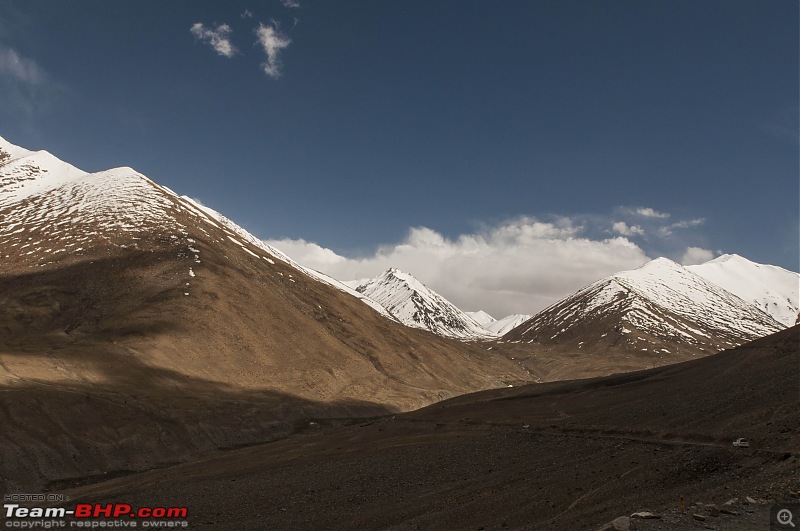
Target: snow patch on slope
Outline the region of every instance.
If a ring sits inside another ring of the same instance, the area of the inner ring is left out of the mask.
[[[267,244],[244,229],[220,213],[185,196],[180,198],[204,214],[210,221],[217,222],[243,241],[247,242],[316,280],[324,283],[357,298],[385,317],[396,320],[384,307],[360,293],[346,284],[318,271],[302,266],[281,251]],[[254,254],[243,246],[246,252]],[[232,241],[236,242],[236,238],[229,237]]]
[[[60,160],[48,152],[44,151],[33,152],[15,146],[0,138],[0,152],[8,154],[0,164],[0,208],[36,195],[52,190],[88,175],[88,173]]]
[[[297,264],[280,251],[269,246],[217,212],[154,182],[131,168],[125,167],[93,173],[88,173],[60,160],[46,151],[28,151],[0,138],[0,248],[6,251],[3,257],[13,256],[34,266],[45,266],[54,262],[51,257],[57,255],[79,256],[92,247],[94,242],[122,247],[138,247],[144,238],[137,237],[144,233],[150,236],[170,234],[170,241],[179,246],[192,241],[185,226],[175,217],[180,211],[228,231],[230,239],[245,252],[274,264],[271,258],[258,255],[245,245],[250,244],[311,277],[356,297],[387,318],[394,319],[383,307],[333,278]],[[195,263],[201,263],[198,250],[189,245],[186,249],[193,255]],[[187,251],[181,250],[178,254],[188,256]],[[196,227],[203,232],[202,224]]]
[[[29,266],[44,267],[66,257],[82,256],[97,242],[123,247],[136,247],[139,239],[134,234],[145,233],[151,234],[168,226],[175,231],[183,231],[184,227],[175,221],[176,196],[161,192],[163,188],[130,168],[118,168],[90,174],[61,161],[46,151],[31,152],[14,146],[2,139],[0,149],[4,155],[0,164],[0,249],[7,251],[4,256]]]

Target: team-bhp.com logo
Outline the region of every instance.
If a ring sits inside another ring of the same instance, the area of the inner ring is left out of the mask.
[[[79,503],[72,509],[61,507],[26,507],[13,503],[4,503],[5,527],[23,529],[77,527],[105,528],[109,527],[182,528],[188,527],[188,507],[143,507],[135,508],[128,504],[121,503],[109,504],[97,504]],[[40,521],[35,523],[30,520]]]

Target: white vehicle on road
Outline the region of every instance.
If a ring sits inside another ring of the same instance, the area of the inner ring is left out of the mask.
[[[748,440],[745,438],[737,438],[737,439],[733,441],[733,446],[736,447],[745,447],[745,448],[750,446]]]

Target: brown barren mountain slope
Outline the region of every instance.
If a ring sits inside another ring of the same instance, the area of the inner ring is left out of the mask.
[[[617,517],[645,508],[659,513],[678,506],[681,495],[689,502],[721,503],[736,496],[783,500],[797,494],[800,483],[798,456],[800,445],[798,397],[800,329],[796,327],[735,349],[677,365],[605,378],[528,386],[462,396],[409,413],[338,428],[313,427],[286,440],[238,450],[193,463],[116,479],[68,492],[79,501],[103,503],[118,501],[135,505],[187,504],[193,529],[595,529]],[[739,436],[751,439],[750,449],[732,448],[731,441]],[[725,529],[705,511],[707,521],[698,525]],[[762,512],[742,520],[743,526],[764,516]]]
[[[306,274],[254,244],[195,205],[127,168],[81,176],[79,170],[62,171],[63,164],[46,154],[37,154],[0,166],[0,257],[0,456],[0,485],[3,489],[38,486],[51,481],[153,467],[194,457],[218,448],[267,440],[294,430],[294,422],[305,417],[371,415],[415,408],[466,392],[502,386],[528,378],[519,366],[477,344],[467,344],[408,328],[376,312],[359,299]],[[25,186],[37,185],[41,178],[43,190],[13,200]]]

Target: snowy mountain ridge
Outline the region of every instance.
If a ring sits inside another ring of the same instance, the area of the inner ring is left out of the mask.
[[[390,268],[379,276],[360,285],[356,290],[381,305],[397,319],[408,326],[425,329],[444,336],[467,340],[478,339],[489,339],[497,336],[482,327],[476,320],[463,312],[443,297],[426,286],[411,275],[395,268]]]
[[[560,342],[579,344],[625,344],[630,348],[640,350],[653,349],[654,345],[671,344],[684,345],[698,351],[715,352],[781,330],[784,326],[751,304],[695,273],[666,258],[658,258],[635,270],[621,272],[602,279],[555,303],[504,336],[504,339],[549,344]]]
[[[472,318],[479,324],[485,328],[489,325],[497,321],[496,319],[483,310],[472,312],[465,312],[465,314]]]
[[[511,314],[485,326],[487,330],[495,334],[499,337],[504,335],[532,317],[532,315],[526,314]]]
[[[638,328],[661,337],[679,338],[689,344],[717,349],[768,334],[800,320],[800,275],[779,267],[757,264],[737,255],[724,255],[702,265],[684,267],[665,259],[657,259],[637,270],[618,273],[592,284],[535,316],[513,315],[497,320],[485,312],[467,314],[407,273],[392,268],[377,278],[359,283],[342,282],[299,264],[280,251],[268,245],[221,214],[186,197],[181,197],[127,166],[91,174],[62,161],[46,151],[28,151],[0,138],[0,247],[3,256],[27,267],[43,267],[79,259],[96,240],[120,247],[144,248],[149,237],[169,238],[181,255],[192,256],[197,264],[202,259],[187,231],[187,214],[202,222],[195,227],[207,235],[205,222],[225,231],[221,239],[270,264],[279,259],[302,273],[357,298],[387,318],[449,337],[464,339],[488,339],[505,334],[541,338],[550,331],[553,340],[563,337],[583,319],[594,319],[618,313],[621,329]],[[520,330],[513,329],[527,320]]]
[[[46,151],[31,151],[14,145],[0,137],[0,216],[4,222],[0,229],[0,245],[9,251],[17,251],[18,257],[34,266],[45,267],[64,257],[74,258],[83,255],[93,239],[99,238],[113,245],[136,248],[145,238],[137,235],[141,233],[150,235],[157,229],[170,228],[174,242],[186,246],[182,252],[200,263],[200,253],[192,247],[193,240],[188,237],[187,227],[177,220],[177,212],[187,213],[203,222],[221,226],[228,234],[227,238],[246,252],[256,256],[244,243],[250,244],[267,253],[262,259],[270,263],[273,258],[283,261],[304,274],[357,298],[387,318],[395,320],[383,307],[331,277],[296,263],[282,252],[266,244],[221,214],[185,196],[181,197],[168,188],[158,184],[127,166],[94,173],[88,173],[62,161]]]
[[[80,257],[93,239],[99,238],[121,247],[138,245],[136,233],[148,233],[169,224],[178,234],[186,229],[174,217],[179,201],[175,194],[130,168],[124,167],[93,173],[88,173],[62,161],[45,151],[30,152],[0,139],[0,218],[4,221],[0,231],[0,243],[6,250],[6,258],[11,257],[10,250],[16,253],[15,259],[32,266],[43,267],[66,258]]]
[[[708,262],[699,265],[685,266],[688,270],[720,286],[748,302],[752,303],[784,325],[789,326],[800,323],[800,274],[772,265],[758,264],[736,254],[724,254]]]

